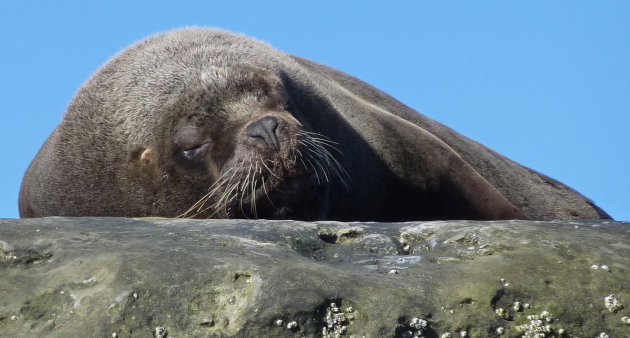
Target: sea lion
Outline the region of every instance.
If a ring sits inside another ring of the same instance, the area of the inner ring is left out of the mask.
[[[593,203],[569,187],[518,164],[424,116],[360,80],[320,64],[272,49],[269,45],[247,37],[213,29],[191,28],[153,36],[124,50],[107,63],[82,86],[70,104],[60,124],[45,142],[25,174],[19,197],[20,216],[147,216],[217,218],[267,218],[271,219],[393,221],[448,219],[593,219],[610,217]]]

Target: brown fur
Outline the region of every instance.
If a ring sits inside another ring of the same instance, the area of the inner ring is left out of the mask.
[[[123,51],[99,70],[77,93],[59,126],[45,142],[25,175],[20,194],[20,216],[25,217],[56,215],[82,216],[249,217],[391,221],[434,219],[589,219],[610,217],[573,189],[518,164],[416,112],[373,87],[334,69],[274,50],[266,44],[242,36],[211,29],[187,29],[154,36]],[[278,149],[247,131],[265,116],[277,122],[272,135],[278,139]]]

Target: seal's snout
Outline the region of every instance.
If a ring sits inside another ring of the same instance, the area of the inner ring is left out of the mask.
[[[245,131],[247,136],[265,141],[266,145],[275,151],[279,151],[279,144],[276,132],[279,122],[277,118],[272,116],[266,116],[259,120],[254,122],[247,126]]]

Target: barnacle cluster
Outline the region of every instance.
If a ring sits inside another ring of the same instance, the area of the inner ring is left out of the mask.
[[[499,317],[503,319],[508,320],[512,319],[512,312],[514,313],[522,311],[524,307],[519,301],[515,301],[511,306],[511,309],[505,308],[497,308],[496,307],[495,312]],[[505,280],[501,278],[501,282],[505,282]],[[525,304],[528,306],[529,308],[529,304]],[[505,283],[508,284],[510,283]]]
[[[424,319],[417,317],[413,317],[410,321],[408,325],[409,331],[404,332],[402,336],[407,337],[418,338],[423,337],[424,329],[425,331],[428,326],[428,322]]]
[[[604,271],[610,271],[610,269],[608,265],[598,265],[594,264],[589,267],[594,270],[598,270],[600,269]]]
[[[522,310],[522,306],[520,302],[516,301],[514,302],[512,307],[513,311],[518,312]]]
[[[549,324],[545,324],[542,320],[538,319],[534,320],[530,320],[530,323],[522,325],[516,326],[516,330],[522,333],[524,335],[521,337],[532,338],[538,338],[551,337],[552,332],[553,332],[551,327]]]
[[[298,325],[297,321],[291,321],[287,323],[286,328],[290,330],[296,329],[298,326]],[[274,321],[274,323],[275,325],[280,327],[284,326],[284,322],[282,319],[278,319]]]
[[[509,311],[507,309],[501,308],[497,308],[495,311],[495,312],[500,318],[508,320],[511,316]]]
[[[564,329],[553,329],[550,324],[554,321],[552,314],[547,311],[540,312],[542,313],[527,316],[528,324],[521,325],[515,326],[516,330],[520,332],[524,338],[534,338],[557,337],[563,337],[565,333]],[[528,306],[525,308],[529,308],[529,304],[524,304]]]
[[[347,332],[348,325],[352,324],[352,320],[355,318],[353,314],[354,310],[350,305],[343,311],[340,310],[336,303],[332,302],[326,309],[325,325],[322,329],[322,336],[325,338],[339,337]]]
[[[168,336],[168,333],[166,328],[162,327],[156,327],[154,331],[154,337],[159,338],[164,338]]]
[[[547,311],[544,311],[539,314],[531,315],[526,316],[530,323],[527,324],[516,326],[516,330],[522,333],[522,337],[529,338],[540,338],[561,336],[565,333],[563,329],[559,329],[555,332],[549,324],[553,322],[553,318],[552,314]]]
[[[610,294],[610,295],[604,298],[605,306],[610,312],[615,313],[621,309],[623,308],[623,306],[619,299],[613,294]]]
[[[409,326],[414,329],[418,331],[420,331],[428,326],[428,322],[421,318],[415,317],[411,319]]]
[[[539,314],[535,315],[529,315],[528,314],[527,319],[531,321],[534,320],[541,320],[545,322],[550,323],[553,321],[553,317],[552,314],[546,311],[544,311]]]

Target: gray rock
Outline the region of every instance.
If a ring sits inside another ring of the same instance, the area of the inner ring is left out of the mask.
[[[283,336],[370,336],[460,336],[464,330],[470,337],[566,336],[593,337],[603,332],[612,337],[630,336],[630,327],[621,319],[630,315],[630,223],[608,221],[554,222],[505,221],[487,222],[463,221],[395,223],[356,223],[244,220],[211,220],[94,218],[49,218],[0,221],[0,336],[80,336],[84,337]]]

